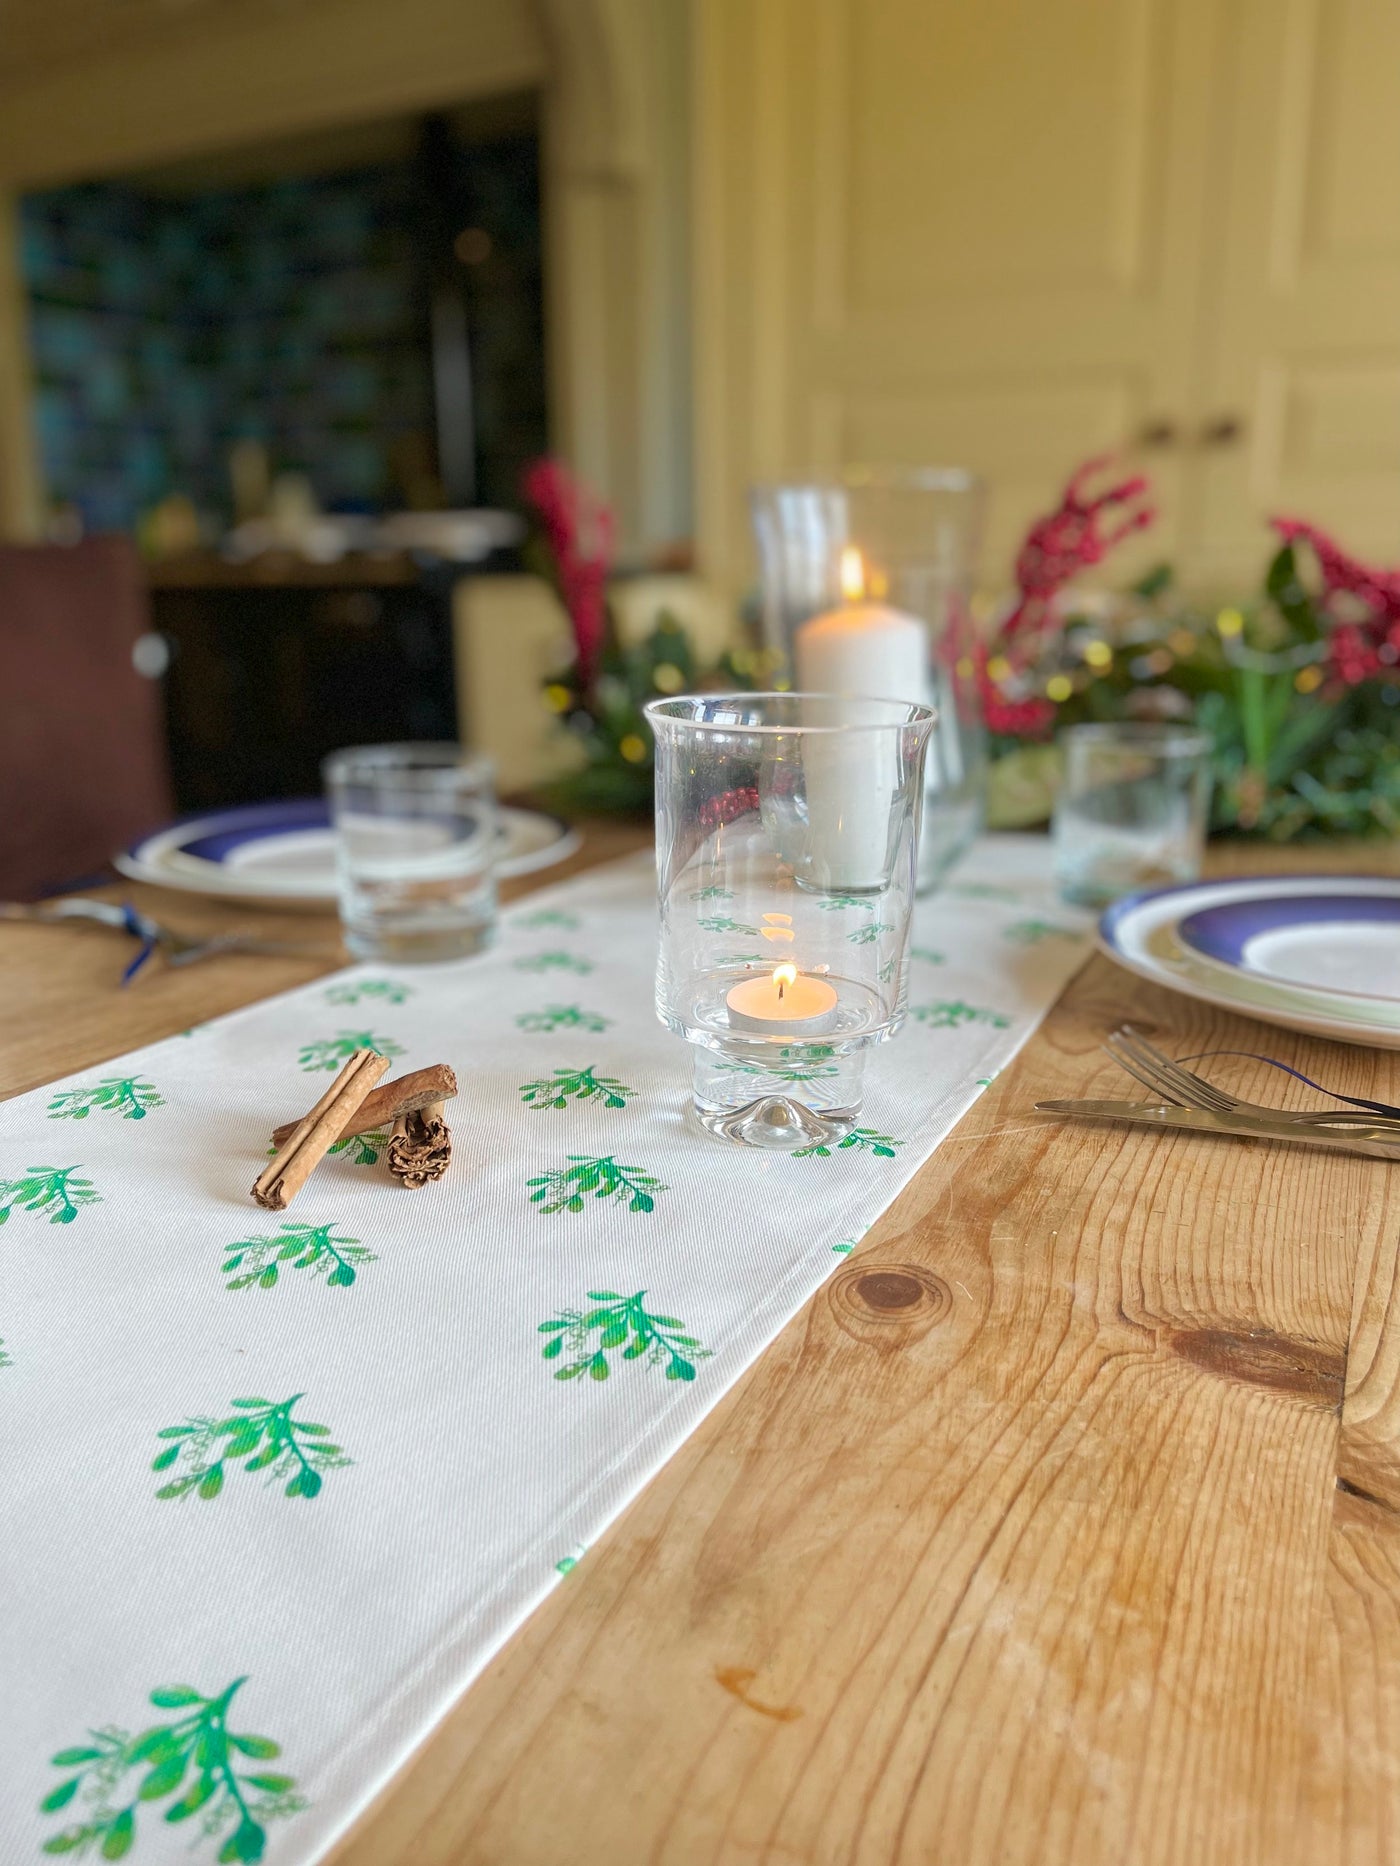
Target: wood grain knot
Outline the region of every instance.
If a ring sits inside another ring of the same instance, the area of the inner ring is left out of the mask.
[[[1310,1342],[1300,1341],[1268,1331],[1236,1331],[1203,1329],[1172,1331],[1171,1351],[1192,1364],[1227,1379],[1299,1397],[1332,1410],[1341,1409],[1346,1369],[1345,1354]]]
[[[714,1677],[719,1684],[748,1708],[764,1716],[780,1722],[791,1722],[804,1715],[801,1707],[789,1705],[775,1705],[750,1697],[747,1688],[757,1675],[755,1669],[742,1667],[720,1667],[715,1669]]]
[[[940,1277],[920,1266],[904,1265],[874,1267],[851,1265],[837,1274],[828,1287],[828,1301],[835,1321],[849,1336],[871,1345],[900,1347],[918,1339],[950,1314],[954,1303],[951,1289]]]

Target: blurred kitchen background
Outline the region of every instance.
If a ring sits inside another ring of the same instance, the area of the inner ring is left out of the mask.
[[[136,667],[155,690],[173,803],[179,810],[314,791],[322,753],[349,741],[462,736],[497,755],[506,791],[549,780],[570,758],[539,691],[572,642],[564,610],[523,547],[521,468],[545,452],[562,457],[617,515],[612,617],[624,643],[677,616],[706,666],[744,643],[742,611],[754,578],[745,493],[753,482],[835,473],[852,461],[957,463],[983,475],[992,495],[976,574],[984,592],[1005,587],[1016,542],[1082,457],[1112,448],[1151,470],[1160,512],[1152,537],[1126,546],[1114,575],[1168,557],[1182,586],[1222,593],[1258,578],[1264,520],[1300,509],[1365,555],[1400,557],[1400,10],[1375,0],[584,0],[41,0],[9,0],[0,63],[0,538],[62,546],[116,532],[139,550],[146,609]],[[55,630],[38,626],[7,652],[33,673]]]

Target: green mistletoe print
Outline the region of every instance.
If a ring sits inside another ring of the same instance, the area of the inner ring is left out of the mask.
[[[381,1152],[388,1147],[390,1135],[384,1132],[372,1131],[343,1138],[332,1145],[328,1151],[330,1155],[346,1153],[353,1164],[372,1166],[377,1163]]]
[[[48,1119],[85,1119],[94,1108],[116,1114],[125,1119],[143,1120],[150,1109],[166,1105],[153,1084],[134,1078],[115,1077],[103,1079],[95,1085],[60,1091],[48,1103]]]
[[[725,915],[714,915],[700,918],[697,923],[700,928],[709,932],[739,935],[745,937],[758,937],[763,930],[756,926],[736,921]]]
[[[75,1177],[78,1167],[31,1166],[17,1179],[0,1183],[0,1223],[5,1222],[16,1207],[36,1214],[47,1210],[51,1223],[66,1224],[73,1222],[82,1206],[102,1201],[89,1179]]]
[[[222,1267],[230,1291],[253,1287],[269,1289],[278,1285],[280,1269],[309,1270],[313,1276],[325,1276],[328,1286],[349,1287],[355,1282],[357,1266],[376,1260],[375,1254],[351,1238],[333,1236],[330,1223],[318,1226],[285,1220],[278,1236],[249,1238],[221,1248],[227,1258]]]
[[[592,961],[563,951],[552,950],[520,958],[514,961],[515,969],[525,972],[540,974],[550,971],[566,971],[579,975],[590,974],[594,968]]]
[[[868,1128],[855,1128],[833,1147],[820,1142],[794,1151],[792,1158],[815,1157],[830,1157],[833,1151],[848,1150],[866,1150],[878,1157],[895,1158],[895,1150],[903,1145],[903,1141],[877,1132]]]
[[[613,1157],[569,1156],[568,1166],[531,1178],[528,1182],[531,1202],[538,1205],[542,1213],[582,1212],[586,1195],[625,1204],[631,1213],[651,1213],[654,1209],[654,1194],[668,1190],[664,1184],[636,1167],[619,1164]]]
[[[692,902],[699,903],[710,901],[730,900],[734,898],[734,891],[717,885],[710,885],[690,892],[689,898]]]
[[[514,925],[524,929],[557,929],[563,931],[577,931],[581,923],[578,917],[570,912],[554,909],[541,909],[516,919]]]
[[[737,1073],[790,1083],[802,1083],[836,1076],[839,1070],[833,1065],[814,1061],[786,1063],[771,1067],[749,1063],[725,1062],[715,1065],[720,1072]]]
[[[220,1420],[205,1416],[188,1416],[183,1425],[164,1428],[156,1436],[171,1442],[152,1459],[152,1471],[164,1471],[178,1466],[177,1474],[155,1493],[159,1499],[180,1499],[192,1493],[207,1501],[215,1499],[223,1489],[226,1462],[242,1461],[245,1472],[268,1471],[268,1482],[285,1480],[284,1495],[314,1500],[322,1488],[322,1471],[346,1467],[352,1462],[329,1438],[330,1427],[294,1419],[292,1410],[305,1395],[298,1393],[280,1404],[254,1397],[231,1400],[230,1415]]]
[[[518,1027],[528,1032],[546,1034],[561,1029],[578,1029],[599,1035],[608,1028],[612,1020],[574,1005],[550,1005],[541,1010],[523,1013],[515,1018]]]
[[[328,1002],[337,1005],[352,1006],[367,1000],[397,1005],[406,1001],[411,994],[410,988],[394,981],[380,979],[351,982],[332,987],[325,994]]]
[[[320,1071],[337,1072],[357,1050],[373,1050],[382,1056],[393,1058],[404,1054],[402,1046],[389,1039],[377,1036],[370,1032],[341,1030],[334,1038],[316,1040],[303,1046],[297,1057],[302,1071],[313,1072]]]
[[[0,1368],[8,1367],[14,1365],[11,1356],[5,1351],[3,1341],[0,1341]]]
[[[971,1023],[983,1023],[996,1028],[1007,1028],[1011,1020],[1005,1015],[989,1008],[971,1006],[959,1000],[948,1000],[910,1007],[909,1015],[917,1021],[932,1028],[955,1028]]]
[[[965,899],[1016,903],[1022,898],[1016,889],[998,885],[982,883],[964,883],[950,886],[946,891],[951,895]]]
[[[683,1332],[685,1324],[676,1317],[649,1313],[644,1309],[645,1289],[630,1297],[611,1291],[588,1291],[589,1310],[565,1309],[558,1316],[539,1325],[538,1332],[551,1336],[542,1349],[545,1360],[561,1359],[566,1349],[572,1357],[555,1371],[556,1380],[571,1380],[585,1373],[598,1382],[610,1377],[609,1353],[621,1348],[623,1362],[645,1358],[647,1366],[664,1366],[666,1379],[693,1381],[696,1374],[695,1362],[711,1354],[697,1339]]]
[[[627,1099],[636,1095],[637,1091],[614,1078],[596,1075],[593,1066],[582,1070],[556,1069],[551,1077],[521,1085],[519,1092],[526,1105],[538,1110],[565,1109],[571,1100],[582,1102],[598,1099],[606,1108],[619,1109],[625,1107]]]
[[[925,963],[935,965],[942,965],[947,963],[945,954],[932,948],[917,946],[911,946],[910,951],[911,957]]]
[[[380,1155],[388,1145],[390,1135],[384,1132],[373,1131],[342,1138],[328,1149],[328,1155],[346,1154],[352,1164],[371,1166],[377,1164]],[[267,1148],[267,1157],[275,1158],[279,1150],[274,1144]]]
[[[207,1839],[225,1836],[216,1857],[219,1863],[258,1862],[263,1858],[266,1840],[264,1821],[295,1815],[308,1805],[291,1776],[262,1766],[280,1756],[280,1745],[268,1738],[229,1729],[230,1704],[247,1680],[244,1676],[209,1698],[187,1685],[163,1686],[149,1693],[152,1706],[179,1714],[134,1736],[111,1725],[89,1730],[83,1742],[52,1755],[53,1766],[72,1773],[40,1801],[41,1813],[57,1813],[79,1802],[82,1816],[43,1844],[45,1854],[86,1853],[95,1847],[101,1860],[116,1861],[130,1852],[138,1835],[137,1820],[155,1803],[173,1797],[163,1811],[164,1822],[174,1824],[197,1818],[197,1834]]]
[[[817,904],[819,910],[827,912],[852,910],[856,909],[867,912],[874,912],[874,904],[871,900],[846,894],[840,894],[821,899]]]
[[[759,952],[744,952],[742,953],[729,953],[716,955],[713,963],[717,966],[732,966],[760,964],[769,964],[770,955]]]
[[[890,926],[877,920],[862,925],[848,933],[846,937],[848,943],[864,945],[877,943],[882,934],[893,930]]]
[[[1035,918],[1030,918],[1012,924],[1003,929],[1002,937],[1006,940],[1027,945],[1036,944],[1048,938],[1075,939],[1079,936],[1074,929]]]

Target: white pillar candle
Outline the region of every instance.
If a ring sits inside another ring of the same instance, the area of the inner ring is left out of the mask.
[[[878,888],[885,878],[890,810],[897,778],[897,759],[880,734],[854,731],[809,739],[804,754],[809,836],[809,878],[817,885],[838,891]],[[928,645],[925,627],[916,617],[883,604],[864,601],[865,573],[859,550],[847,546],[840,565],[846,606],[817,615],[798,627],[794,639],[795,674],[799,691],[843,696],[867,696],[925,704],[928,691]],[[848,715],[854,725],[860,722],[861,708],[853,704]],[[871,708],[872,724],[881,713]]]
[[[827,981],[812,974],[799,973],[794,965],[785,964],[766,977],[748,979],[732,987],[725,996],[730,1030],[780,1037],[807,1037],[828,1034],[835,1024],[839,1005],[838,993]]]

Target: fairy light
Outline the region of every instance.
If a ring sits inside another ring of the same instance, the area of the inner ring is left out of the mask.
[[[1236,637],[1242,634],[1245,626],[1244,617],[1238,609],[1227,608],[1220,611],[1216,619],[1216,629],[1222,637]]]
[[[1067,675],[1055,674],[1047,681],[1045,691],[1048,698],[1057,704],[1069,699],[1074,691],[1073,683]]]

